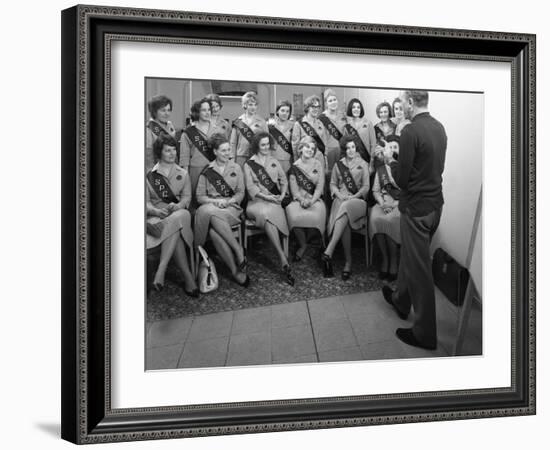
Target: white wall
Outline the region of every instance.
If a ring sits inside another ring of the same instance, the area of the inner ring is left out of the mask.
[[[2,68],[3,100],[8,107],[2,108],[2,123],[9,124],[11,131],[4,133],[4,162],[11,167],[0,178],[5,195],[4,218],[0,225],[4,239],[2,250],[2,350],[1,417],[4,424],[0,438],[2,449],[72,449],[76,447],[59,439],[60,401],[60,174],[60,10],[76,4],[75,0],[54,0],[49,2],[9,2],[3,6],[4,22],[0,29],[4,64]],[[548,386],[550,327],[537,327],[538,351],[537,416],[293,432],[106,445],[93,448],[120,449],[296,449],[303,448],[326,449],[385,448],[464,450],[489,447],[496,449],[544,448],[550,417],[550,390]],[[550,79],[550,32],[542,3],[535,0],[490,2],[467,0],[456,2],[394,0],[387,8],[371,1],[312,3],[281,0],[275,2],[203,0],[96,0],[92,2],[109,5],[310,18],[317,19],[537,33],[538,63],[537,104],[543,105],[550,96],[550,87],[544,81]],[[550,315],[550,287],[543,279],[550,270],[548,259],[543,256],[550,251],[547,195],[550,188],[550,178],[541,171],[538,180],[538,264],[540,276],[537,313],[542,320]],[[543,170],[550,166],[548,126],[550,115],[542,105],[538,110],[538,167]],[[15,142],[15,137],[26,136],[30,133],[38,138],[32,146],[23,148]],[[22,201],[15,206],[9,196],[15,185],[22,186]],[[25,155],[30,152],[31,161],[22,172],[22,160],[11,155]],[[24,116],[12,106],[24,104]]]

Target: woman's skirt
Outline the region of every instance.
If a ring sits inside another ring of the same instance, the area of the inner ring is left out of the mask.
[[[278,160],[285,174],[287,174],[288,171],[292,165],[292,163],[289,159],[287,160]]]
[[[327,158],[328,169],[328,173],[331,173],[334,165],[340,158],[341,160],[341,150],[339,146],[335,147],[327,147],[325,151],[326,158]]]
[[[150,249],[158,246],[165,240],[179,231],[184,242],[191,248],[193,244],[193,234],[191,226],[191,215],[189,211],[185,209],[181,209],[174,212],[165,218],[164,219],[154,216],[147,218],[147,222],[152,224],[161,223],[163,228],[160,237],[155,237],[149,234],[146,234],[146,248]]]
[[[286,208],[286,213],[288,222],[288,226],[291,231],[294,228],[317,228],[323,236],[326,228],[326,206],[322,200],[319,200],[306,209],[302,207],[298,201],[291,202]]]
[[[330,214],[328,232],[332,234],[335,222],[344,215],[347,215],[350,226],[353,229],[360,229],[364,227],[366,222],[367,204],[363,199],[351,199],[343,201],[334,197]]]
[[[400,228],[400,212],[396,206],[389,214],[385,214],[381,206],[377,204],[370,210],[369,227],[369,236],[371,240],[375,234],[386,234],[399,245],[401,243]]]
[[[210,222],[212,217],[216,217],[227,222],[231,228],[242,220],[241,219],[242,208],[233,206],[225,208],[220,208],[211,203],[207,204],[204,204],[199,207],[195,214],[195,224],[194,228],[195,232],[195,241],[196,245],[204,245],[207,238],[210,227]]]
[[[189,169],[189,175],[191,182],[192,191],[193,195],[192,196],[194,201],[194,199],[199,177],[201,173],[204,168],[204,166],[199,167],[194,166],[190,166]]]
[[[289,231],[285,212],[280,204],[276,204],[261,200],[253,200],[248,203],[246,210],[246,216],[255,221],[255,226],[259,228],[264,228],[266,222],[270,222],[272,224],[282,233],[288,237]]]

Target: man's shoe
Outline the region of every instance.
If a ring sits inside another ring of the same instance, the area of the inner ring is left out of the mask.
[[[429,350],[436,350],[437,344],[432,345],[428,345],[424,344],[417,340],[413,333],[411,328],[397,328],[396,333],[397,337],[403,342],[409,345]]]
[[[382,291],[384,298],[388,304],[392,306],[395,311],[400,319],[405,320],[407,319],[408,315],[408,313],[404,313],[400,311],[394,303],[393,300],[393,291],[388,285],[382,287]]]

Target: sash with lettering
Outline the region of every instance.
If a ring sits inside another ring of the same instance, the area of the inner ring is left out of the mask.
[[[290,175],[294,175],[297,183],[299,187],[303,189],[311,195],[313,195],[315,191],[316,186],[309,178],[300,168],[295,165],[292,165],[288,173]]]
[[[370,157],[369,153],[366,148],[357,131],[351,124],[346,124],[345,129],[348,134],[353,137],[356,145],[357,150],[366,162],[370,162]]]
[[[246,125],[241,119],[237,119],[233,122],[233,126],[237,128],[246,139],[250,144],[255,134],[248,125]]]
[[[356,194],[358,191],[358,189],[354,179],[353,178],[348,167],[340,160],[337,163],[338,168],[343,179],[343,181],[346,186],[347,190],[353,194]]]
[[[319,119],[323,124],[328,131],[331,136],[338,141],[342,138],[342,134],[335,125],[330,118],[323,113],[319,117]]]
[[[147,128],[156,136],[158,137],[163,132],[167,133],[165,129],[159,124],[156,122],[152,120],[150,120],[147,124]]]
[[[167,179],[161,174],[155,171],[150,170],[147,174],[147,178],[150,184],[154,191],[161,200],[167,204],[172,203],[178,203],[179,201],[173,192],[170,187]]]
[[[316,142],[317,145],[317,149],[322,152],[321,153],[325,154],[325,145],[320,137],[310,124],[302,119],[298,122],[301,126],[308,136],[312,137]]]
[[[254,161],[249,159],[246,162],[255,174],[262,185],[273,195],[280,196],[281,192],[277,185],[271,178],[262,165],[259,164]],[[290,194],[287,192],[280,205],[284,208],[291,202]]]
[[[378,176],[379,180],[380,186],[388,192],[394,200],[399,200],[400,194],[400,190],[394,186],[390,179],[386,164],[382,164],[376,168],[376,172]]]
[[[291,143],[277,127],[270,125],[268,127],[269,132],[274,139],[281,148],[292,156],[293,154]]]
[[[202,172],[207,179],[221,196],[226,198],[233,197],[235,193],[233,189],[228,185],[223,176],[211,167],[206,167]]]
[[[201,153],[204,157],[210,161],[214,161],[215,157],[208,144],[204,136],[195,126],[191,125],[184,130],[184,133],[188,136],[192,143]]]

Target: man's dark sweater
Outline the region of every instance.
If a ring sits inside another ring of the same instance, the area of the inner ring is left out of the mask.
[[[424,216],[442,207],[443,203],[442,184],[442,175],[444,167],[447,143],[447,137],[443,125],[426,111],[415,116],[410,124],[404,127],[401,133],[400,142],[399,161],[391,163],[392,175],[401,190],[399,201],[399,210],[408,214],[413,217],[419,217]]]

